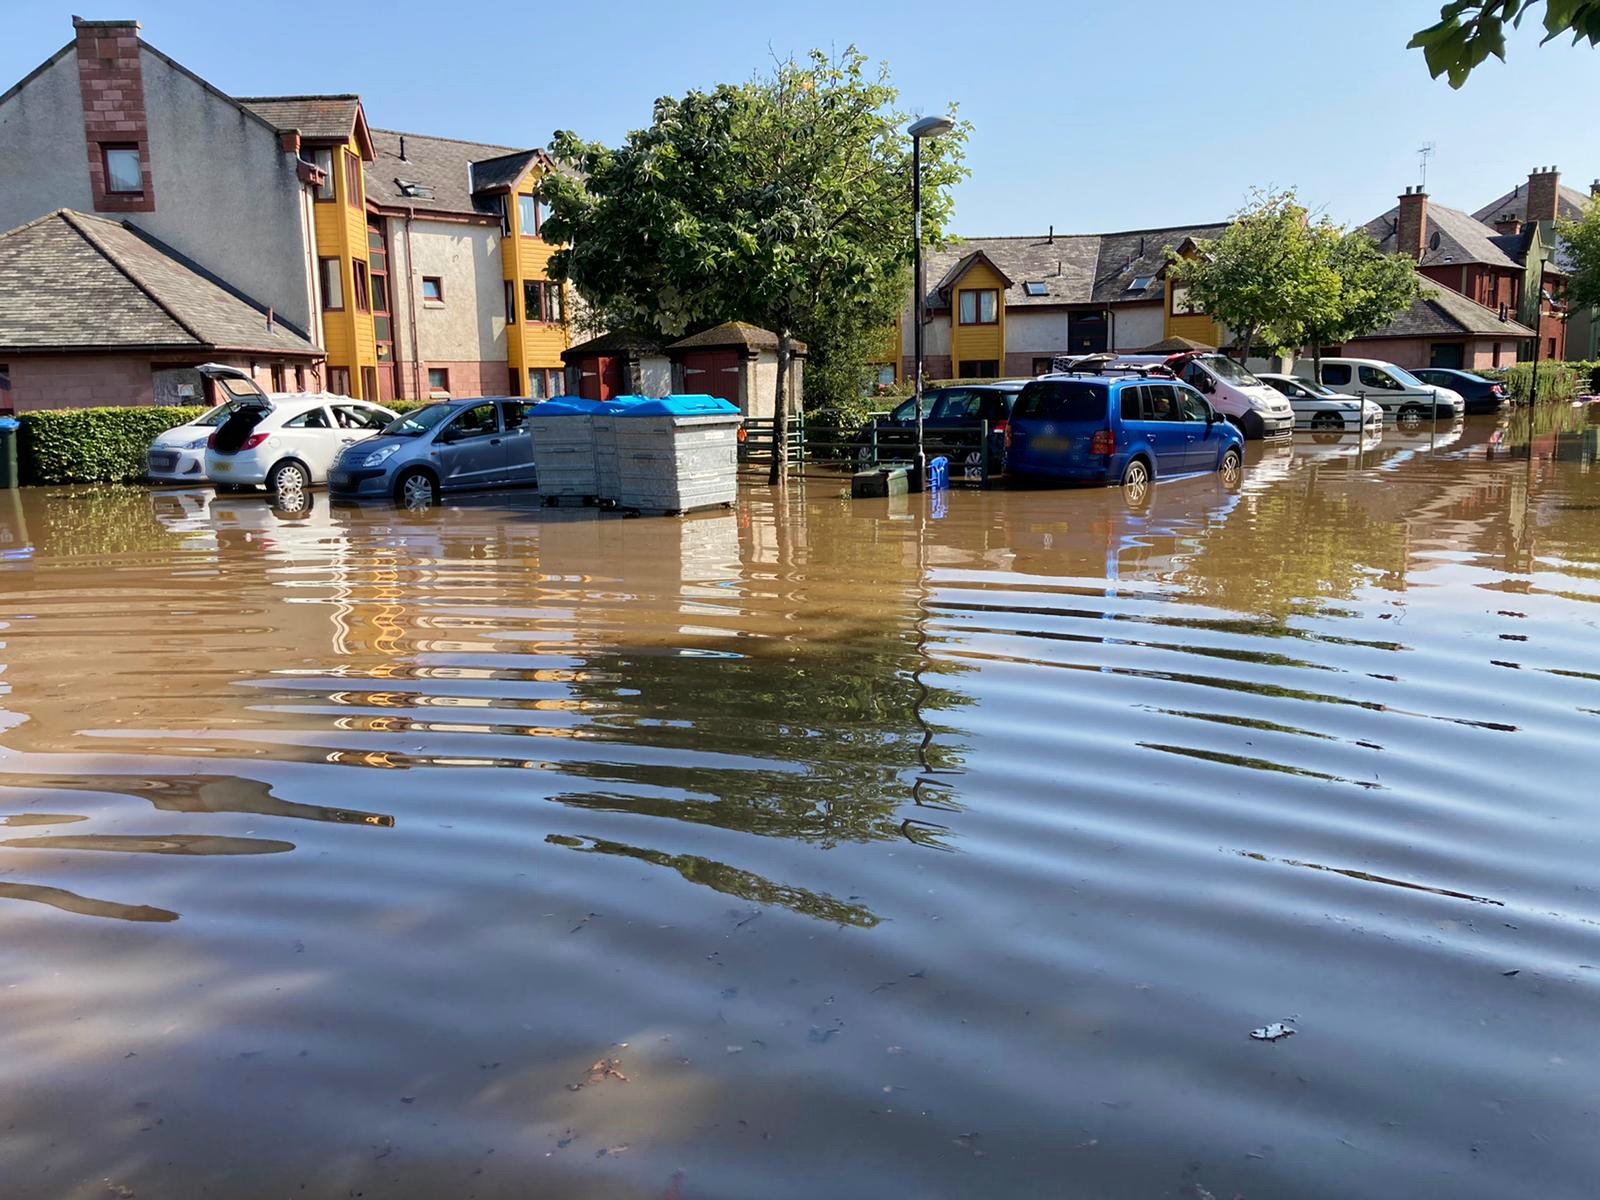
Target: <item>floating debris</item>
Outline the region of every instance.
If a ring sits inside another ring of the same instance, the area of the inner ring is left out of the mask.
[[[1275,1041],[1294,1035],[1297,1030],[1283,1022],[1274,1022],[1262,1027],[1251,1031],[1250,1037],[1258,1040]]]

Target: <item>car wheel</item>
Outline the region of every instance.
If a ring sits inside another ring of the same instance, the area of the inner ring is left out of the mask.
[[[310,488],[310,475],[306,467],[297,461],[289,460],[276,465],[269,474],[266,481],[267,490],[273,498],[277,507],[290,511],[297,511],[306,507],[306,498]]]
[[[1402,428],[1408,430],[1415,430],[1421,425],[1423,418],[1423,409],[1417,405],[1404,405],[1399,411],[1397,418],[1397,424]]]
[[[397,480],[395,497],[397,504],[414,511],[431,508],[439,502],[439,487],[437,482],[429,472],[419,469],[413,469],[406,472]]]
[[[1343,418],[1339,414],[1331,412],[1320,412],[1313,415],[1311,422],[1311,426],[1314,430],[1343,429],[1345,423]]]
[[[1236,487],[1242,477],[1242,458],[1237,448],[1229,448],[1223,455],[1218,468],[1218,474],[1223,484],[1227,487]]]
[[[1125,498],[1131,505],[1138,506],[1144,504],[1149,498],[1152,483],[1149,465],[1141,458],[1132,458],[1125,466],[1121,481]]]

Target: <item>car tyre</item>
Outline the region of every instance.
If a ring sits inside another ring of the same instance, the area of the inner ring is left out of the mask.
[[[1152,486],[1152,476],[1148,463],[1142,458],[1134,457],[1126,464],[1122,475],[1121,482],[1125,498],[1129,504],[1136,507],[1141,506],[1148,501]]]
[[[266,487],[276,507],[289,511],[297,511],[306,507],[305,502],[309,492],[311,483],[309,470],[300,462],[293,460],[286,460],[275,465],[267,476]]]
[[[405,472],[397,479],[395,487],[395,499],[397,504],[412,511],[417,511],[433,507],[439,502],[440,491],[438,483],[431,473],[421,468],[413,468]]]
[[[1323,430],[1336,429],[1343,430],[1345,423],[1343,417],[1337,413],[1329,412],[1320,412],[1313,415],[1311,422],[1312,430]]]
[[[1218,466],[1218,475],[1225,487],[1236,487],[1242,478],[1242,458],[1237,448],[1230,447],[1223,455]]]
[[[1415,430],[1422,424],[1423,416],[1423,410],[1419,405],[1410,404],[1400,407],[1397,417],[1397,424],[1400,428],[1408,430]]]

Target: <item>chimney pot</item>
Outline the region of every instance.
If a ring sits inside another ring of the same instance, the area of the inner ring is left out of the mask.
[[[1052,223],[1048,228],[1048,234],[1047,241],[1053,244],[1054,227]]]

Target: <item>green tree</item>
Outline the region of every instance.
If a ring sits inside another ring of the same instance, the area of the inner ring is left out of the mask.
[[[1440,21],[1416,33],[1407,47],[1422,50],[1432,78],[1447,75],[1451,88],[1461,88],[1472,71],[1492,54],[1504,62],[1506,26],[1519,27],[1523,18],[1544,4],[1544,43],[1571,32],[1573,44],[1585,41],[1592,45],[1600,43],[1600,0],[1453,0],[1440,8]]]
[[[1316,268],[1307,273],[1308,286],[1301,290],[1299,306],[1275,324],[1283,343],[1293,347],[1310,346],[1315,368],[1315,377],[1320,378],[1321,347],[1355,339],[1383,327],[1417,298],[1422,290],[1414,261],[1405,254],[1383,254],[1365,229],[1344,230],[1325,218],[1309,228],[1310,252]]]
[[[1575,221],[1562,220],[1557,222],[1557,235],[1564,244],[1570,264],[1570,272],[1564,295],[1569,311],[1584,308],[1600,308],[1600,205],[1591,204],[1580,219]]]
[[[1250,204],[1240,211],[1218,239],[1197,241],[1195,256],[1186,258],[1168,250],[1171,282],[1188,289],[1191,300],[1231,332],[1245,359],[1260,337],[1279,345],[1285,344],[1282,326],[1306,308],[1310,297],[1330,286],[1326,268],[1315,253],[1306,211],[1292,190],[1280,192],[1256,191]]]
[[[862,342],[861,329],[883,329],[904,302],[906,266],[911,258],[910,146],[886,67],[870,73],[865,56],[852,47],[835,58],[816,50],[805,58],[780,61],[769,77],[657,101],[652,122],[614,150],[563,131],[552,141],[552,155],[566,170],[551,175],[543,189],[552,211],[546,234],[568,246],[552,258],[551,273],[572,282],[587,302],[613,322],[672,335],[733,318],[773,328],[779,339],[778,422],[786,423],[790,398],[785,387],[794,340],[804,340],[822,352]],[[968,127],[961,123],[950,135],[924,145],[924,236],[937,245],[951,213],[950,187],[966,174],[961,161]],[[783,439],[777,439],[771,482],[783,477]]]

